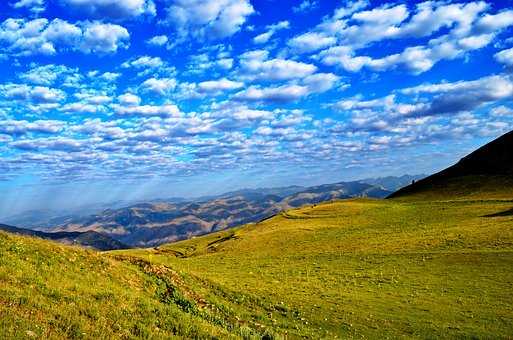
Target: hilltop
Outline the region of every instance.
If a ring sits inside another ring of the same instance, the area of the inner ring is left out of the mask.
[[[395,192],[388,198],[425,199],[470,199],[495,198],[500,199],[513,197],[513,130],[492,141],[466,156],[454,165],[433,175],[418,181]]]

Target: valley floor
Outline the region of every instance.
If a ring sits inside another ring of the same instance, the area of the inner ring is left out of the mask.
[[[171,335],[190,338],[261,338],[459,338],[511,339],[513,331],[513,201],[501,200],[426,202],[358,199],[334,202],[292,210],[265,221],[157,248],[96,253],[0,233],[0,337],[19,337],[126,338],[166,338]]]

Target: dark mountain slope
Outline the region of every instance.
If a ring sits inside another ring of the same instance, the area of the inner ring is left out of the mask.
[[[112,250],[127,249],[129,247],[118,241],[107,236],[94,231],[78,232],[44,232],[26,229],[0,224],[0,230],[15,234],[21,235],[32,236],[55,241],[66,244],[73,245],[78,245],[99,250]]]
[[[481,197],[485,195],[490,198],[513,198],[513,130],[480,148],[463,158],[456,164],[442,171],[401,189],[392,194],[387,198],[416,198],[437,197],[441,199],[445,199]]]

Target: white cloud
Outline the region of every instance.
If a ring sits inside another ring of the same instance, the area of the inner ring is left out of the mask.
[[[122,75],[120,73],[112,72],[104,72],[103,74],[99,75],[99,78],[103,79],[107,81],[114,81]]]
[[[233,66],[233,59],[231,58],[221,58],[223,59],[219,59],[216,61],[216,65],[223,69],[228,70],[232,68]]]
[[[318,7],[319,5],[317,0],[303,0],[300,4],[294,7],[293,6],[293,11],[297,13],[301,13],[310,11]]]
[[[46,8],[45,0],[20,0],[11,5],[16,9],[25,8],[29,10],[34,13],[38,13],[43,12]]]
[[[337,10],[331,18],[327,18],[312,30],[291,39],[288,44],[292,51],[298,53],[310,53],[329,46],[317,56],[325,65],[338,66],[350,72],[357,72],[364,68],[374,71],[383,71],[398,67],[404,68],[415,74],[426,72],[442,60],[449,60],[465,57],[467,53],[488,46],[502,30],[513,25],[513,11],[507,10],[494,14],[482,14],[491,7],[483,1],[453,4],[444,2],[427,1],[419,3],[411,12],[405,4],[394,5],[390,4],[368,10],[361,11],[369,5],[369,1],[354,1]],[[406,46],[402,51],[384,56],[360,55],[357,51],[384,40],[428,37],[437,32],[443,32],[440,36],[430,39],[426,45],[421,44]]]
[[[91,95],[89,96],[84,96],[80,99],[82,99],[88,103],[98,105],[109,103],[113,100],[112,99],[110,96],[104,95]]]
[[[64,99],[66,95],[62,90],[40,86],[30,86],[23,84],[9,84],[5,85],[0,85],[0,94],[8,99],[28,101],[36,103],[55,103],[60,101]]]
[[[314,93],[318,93],[327,91],[334,87],[336,82],[341,78],[332,73],[318,73],[305,77],[303,80],[303,84],[307,86],[310,92]]]
[[[61,131],[66,124],[65,122],[54,120],[38,120],[30,122],[23,120],[4,120],[0,122],[0,132],[9,135],[17,135],[24,134],[28,132],[49,133],[57,133]]]
[[[155,3],[151,0],[60,0],[63,5],[87,16],[91,16],[101,18],[123,19],[137,17],[143,15],[155,16],[156,12]]]
[[[228,80],[230,79],[223,78],[223,79],[209,81],[205,81],[198,84],[198,88],[200,92],[216,93],[224,91],[237,89],[243,87],[245,83]]]
[[[123,63],[122,66],[124,68],[134,67],[135,68],[157,68],[163,66],[164,64],[160,57],[159,57],[142,56],[134,60],[128,61]]]
[[[175,79],[171,78],[159,78],[161,79],[154,78],[150,78],[145,81],[141,84],[141,88],[144,90],[153,92],[160,95],[164,95],[175,88],[177,83]]]
[[[262,50],[248,52],[242,55],[240,63],[244,73],[247,77],[266,80],[284,80],[289,79],[302,78],[312,74],[318,69],[315,65],[284,59],[275,59],[267,60],[267,51],[260,51]]]
[[[476,80],[427,84],[401,90],[394,94],[380,98],[368,100],[358,97],[345,99],[333,105],[336,110],[351,113],[352,117],[350,121],[353,129],[371,131],[378,131],[387,130],[399,132],[408,132],[408,127],[425,124],[428,119],[434,119],[438,117],[456,117],[455,121],[463,120],[469,124],[474,120],[474,112],[492,104],[513,99],[513,82],[508,75],[487,76]],[[499,106],[489,111],[491,116],[508,115],[511,111],[508,107]]]
[[[408,11],[406,5],[399,5],[391,7],[387,5],[380,8],[375,8],[371,10],[366,11],[358,12],[352,15],[352,19],[358,21],[365,23],[384,24],[390,25],[402,23],[408,16]]]
[[[233,117],[238,120],[254,120],[269,119],[273,117],[273,113],[269,111],[263,110],[258,110],[250,109],[243,107],[245,108],[240,108],[235,110],[233,113]]]
[[[31,20],[19,19],[14,19],[10,18],[5,20],[0,26],[0,46],[3,46],[7,53],[17,55],[31,55],[35,54],[52,55],[56,54],[60,50],[69,50],[80,51],[84,53],[111,53],[115,52],[120,48],[127,48],[130,36],[127,30],[122,26],[110,24],[104,24],[96,22],[81,22],[76,24],[72,24],[60,19],[56,19],[49,21],[43,18]]]
[[[176,105],[167,104],[160,106],[145,105],[139,106],[116,106],[115,109],[116,114],[124,116],[146,116],[169,117],[180,117],[181,113],[179,109]]]
[[[183,39],[188,36],[209,39],[215,39],[228,37],[238,32],[248,16],[254,13],[254,9],[248,0],[172,0],[171,5],[167,9],[167,16],[164,22],[175,26],[177,30],[178,35]]]
[[[440,39],[434,42],[429,46],[420,46],[408,47],[400,53],[390,55],[380,58],[375,59],[368,56],[354,56],[354,52],[349,48],[342,46],[333,47],[325,51],[320,54],[324,63],[328,65],[337,65],[350,72],[357,72],[366,67],[374,71],[383,71],[400,66],[405,68],[416,75],[430,70],[435,64],[444,59],[453,59],[461,57],[467,52],[481,48],[489,44],[493,40],[494,36],[490,34],[484,34],[477,36],[471,36],[459,39],[450,40]]]
[[[65,112],[82,113],[95,113],[99,111],[99,107],[97,105],[93,105],[84,103],[76,102],[78,103],[69,103],[65,105],[60,109]]]
[[[46,138],[28,139],[24,139],[12,142],[11,145],[16,148],[24,150],[32,150],[47,149],[60,151],[75,152],[80,151],[85,145],[84,141],[79,141],[74,139],[63,137],[56,137],[52,138]]]
[[[136,106],[140,104],[141,102],[141,98],[138,96],[131,93],[125,93],[125,94],[118,96],[118,101],[122,104],[120,105],[131,106]]]
[[[511,48],[499,52],[494,55],[495,59],[499,62],[507,66],[513,66],[513,48]]]
[[[309,90],[306,86],[292,85],[282,85],[284,86],[263,88],[253,86],[245,90],[238,93],[234,96],[234,99],[245,101],[252,101],[275,102],[292,102],[297,100],[309,94]]]
[[[168,37],[164,35],[157,35],[159,36],[155,36],[148,40],[147,41],[148,44],[154,46],[161,46],[165,45],[168,41]]]
[[[483,17],[478,21],[477,25],[477,29],[483,31],[487,33],[496,31],[501,30],[513,25],[513,10],[505,10],[495,14],[488,14]]]
[[[125,28],[118,25],[95,23],[89,23],[84,26],[83,41],[81,50],[86,53],[109,53],[116,52],[120,48],[127,48],[128,44],[127,42],[130,36],[128,32]]]
[[[310,32],[297,36],[293,38],[288,42],[288,46],[292,48],[294,52],[299,53],[306,53],[313,52],[326,47],[334,45],[337,41],[335,37],[330,37],[318,32]]]
[[[19,78],[29,83],[41,85],[50,85],[54,84],[59,77],[66,77],[70,74],[75,74],[76,70],[71,69],[63,65],[58,65],[48,64],[50,65],[38,66],[33,68],[19,75]]]
[[[282,21],[280,22],[266,27],[267,31],[257,36],[253,39],[253,42],[257,44],[262,44],[267,43],[270,39],[276,32],[280,30],[287,29],[291,26],[290,25],[288,21]]]
[[[490,115],[498,117],[511,116],[513,116],[513,109],[510,108],[503,105],[493,108],[490,112]]]

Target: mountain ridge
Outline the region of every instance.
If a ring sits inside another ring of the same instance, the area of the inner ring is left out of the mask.
[[[179,203],[142,203],[120,209],[109,209],[100,213],[72,220],[53,229],[57,231],[97,231],[131,246],[142,247],[154,246],[189,238],[249,223],[254,223],[288,209],[299,207],[303,205],[315,204],[331,200],[355,197],[367,197],[382,198],[387,196],[390,192],[381,187],[359,182],[341,182],[304,188],[298,186],[273,189],[265,189],[263,193],[256,190],[241,190],[219,196],[211,200]],[[293,194],[285,196],[274,195],[274,193],[281,193]]]
[[[0,230],[13,234],[35,237],[59,242],[70,245],[79,245],[83,247],[96,249],[101,251],[108,250],[113,250],[128,249],[128,246],[114,239],[100,233],[94,231],[78,232],[45,232],[15,227],[10,225],[0,224]]]

